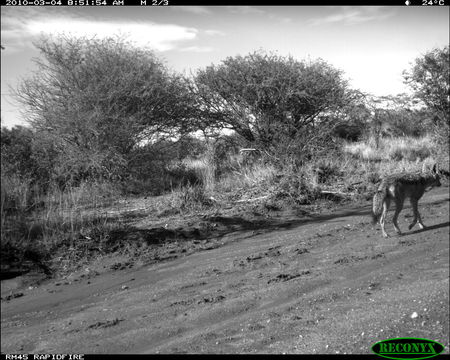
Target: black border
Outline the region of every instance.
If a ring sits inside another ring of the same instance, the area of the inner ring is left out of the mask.
[[[342,0],[338,1],[324,0],[274,0],[270,1],[264,0],[1,0],[1,6],[16,4],[14,7],[31,7],[50,6],[55,7],[64,6],[85,7],[114,6],[146,6],[161,7],[168,6],[217,6],[390,6],[395,6],[408,7],[404,2],[408,1],[409,6],[438,7],[445,8],[450,4],[450,0],[431,0],[436,2],[436,4],[423,6],[425,2],[430,3],[430,0],[369,0],[362,1],[354,0]],[[84,5],[78,5],[82,1]],[[102,5],[96,5],[101,1]],[[440,7],[439,3],[444,4]]]

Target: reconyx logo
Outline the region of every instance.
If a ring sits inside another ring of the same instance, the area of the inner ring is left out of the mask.
[[[444,350],[444,346],[439,343],[432,340],[417,338],[391,338],[393,339],[388,339],[375,343],[371,348],[374,353],[380,356],[391,359],[423,359],[433,357],[439,355]]]

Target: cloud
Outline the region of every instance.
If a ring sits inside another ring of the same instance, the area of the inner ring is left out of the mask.
[[[35,13],[32,8],[25,8],[21,17],[14,8],[4,8],[2,6],[1,23],[1,42],[8,50],[8,54],[10,54],[32,46],[32,39],[29,33],[25,30],[28,19],[27,15]]]
[[[263,15],[267,16],[271,20],[280,22],[284,23],[288,23],[292,22],[292,19],[287,17],[280,16],[275,13],[273,13],[274,9],[269,9],[269,11],[261,9],[256,7],[250,6],[227,6],[226,8],[232,13],[236,14],[247,15]]]
[[[346,25],[354,25],[371,21],[377,21],[385,19],[394,15],[394,13],[391,9],[383,7],[342,7],[338,12],[331,15],[312,19],[309,21],[309,25],[316,26],[324,24],[340,23]]]
[[[226,7],[230,12],[235,13],[248,15],[246,14],[263,14],[267,12],[265,11],[255,7],[249,6],[228,6]]]
[[[165,51],[173,49],[178,46],[176,43],[193,40],[198,36],[198,30],[194,28],[185,27],[173,24],[161,24],[150,22],[139,22],[103,21],[87,19],[71,15],[63,11],[59,12],[59,16],[55,16],[54,12],[48,11],[44,12],[40,11],[24,11],[20,13],[9,12],[6,16],[2,10],[2,44],[12,50],[16,50],[28,48],[32,46],[31,42],[42,34],[51,34],[53,35],[61,33],[77,37],[87,36],[88,37],[107,37],[117,34],[124,35],[137,46],[147,46],[159,51]]]
[[[186,12],[194,14],[202,15],[203,14],[211,14],[212,12],[211,10],[205,7],[201,6],[171,6],[168,8],[174,11],[179,11]]]
[[[75,36],[88,36],[107,37],[117,33],[125,35],[138,46],[149,46],[160,51],[166,51],[174,48],[176,42],[196,39],[198,30],[192,28],[188,28],[171,24],[142,23],[120,22],[106,22],[81,20],[69,21],[62,19],[53,19],[46,21],[32,21],[28,23],[27,28],[29,33],[36,35],[43,33],[55,34],[61,32]]]
[[[191,47],[187,47],[179,49],[179,51],[184,52],[194,52],[201,53],[210,52],[214,51],[214,48],[206,46],[189,46]]]
[[[203,32],[207,35],[212,36],[216,36],[216,35],[220,36],[224,36],[226,34],[222,31],[216,30],[209,29],[211,30],[206,30]]]
[[[287,17],[283,17],[273,14],[269,14],[269,18],[273,20],[278,21],[284,23],[291,23],[292,21],[292,19]]]

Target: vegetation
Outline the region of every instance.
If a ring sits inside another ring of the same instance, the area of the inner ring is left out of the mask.
[[[39,142],[38,146],[45,163],[40,166],[47,169],[49,180],[75,184],[84,179],[113,179],[126,176],[129,170],[128,165],[135,155],[135,148],[141,143],[178,135],[190,122],[192,97],[180,76],[170,73],[152,52],[135,48],[123,39],[78,39],[63,37],[58,39],[44,38],[36,45],[44,58],[35,60],[38,68],[34,76],[24,80],[16,90],[17,99],[25,106],[27,118]]]
[[[273,156],[301,160],[311,158],[314,152],[326,148],[325,143],[329,140],[330,128],[334,119],[344,112],[347,107],[357,98],[357,92],[350,90],[340,71],[320,59],[315,61],[297,61],[291,57],[287,58],[261,52],[257,52],[244,56],[229,57],[218,66],[212,65],[198,72],[195,79],[193,91],[197,95],[201,108],[205,109],[203,116],[209,120],[205,122],[205,128],[222,129],[229,129],[235,132],[248,147],[255,147]]]
[[[208,66],[189,79],[169,71],[153,52],[136,48],[122,38],[96,39],[60,38],[44,38],[36,45],[43,56],[36,60],[40,71],[23,81],[16,90],[16,96],[24,106],[29,126],[1,129],[1,235],[2,259],[8,263],[30,260],[46,270],[80,265],[91,257],[118,250],[110,242],[117,241],[128,226],[128,219],[122,212],[124,198],[155,196],[155,206],[144,214],[159,218],[213,213],[242,205],[259,204],[261,212],[294,208],[323,201],[369,198],[381,176],[390,172],[422,170],[422,165],[438,160],[448,164],[449,99],[448,48],[436,49],[419,58],[404,78],[415,92],[414,98],[403,95],[374,98],[349,88],[343,73],[322,60],[299,61],[293,58],[259,52],[227,58],[221,64]]]
[[[422,101],[433,116],[433,125],[435,137],[441,146],[441,150],[448,152],[450,132],[450,120],[449,116],[450,110],[450,84],[449,45],[441,49],[436,48],[428,52],[424,55],[416,59],[412,69],[404,72],[405,83],[409,85],[413,90],[416,98]]]

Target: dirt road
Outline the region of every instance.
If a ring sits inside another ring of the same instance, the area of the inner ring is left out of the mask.
[[[370,346],[379,340],[395,337],[419,337],[432,339],[446,346],[445,352],[449,353],[449,187],[442,187],[425,194],[419,205],[424,222],[429,226],[425,231],[407,231],[407,222],[411,221],[411,208],[406,207],[400,215],[399,224],[405,235],[382,239],[380,228],[371,224],[369,203],[347,208],[277,229],[233,232],[217,240],[225,245],[139,268],[113,271],[93,277],[85,276],[69,283],[52,281],[35,288],[22,290],[23,296],[2,301],[1,352],[6,353],[323,353],[370,353]],[[390,211],[387,231],[394,235]],[[11,284],[5,282],[2,286],[2,298]]]

